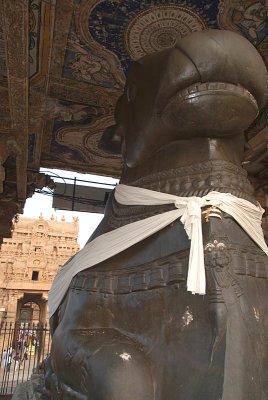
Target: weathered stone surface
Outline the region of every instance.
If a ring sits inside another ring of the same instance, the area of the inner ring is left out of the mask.
[[[50,400],[50,398],[47,394],[44,385],[44,378],[43,374],[33,374],[30,379],[29,381],[20,384],[16,386],[14,393],[12,397],[12,400]]]

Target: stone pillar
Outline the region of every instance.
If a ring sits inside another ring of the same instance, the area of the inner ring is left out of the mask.
[[[48,292],[43,292],[42,297],[42,304],[40,304],[40,322],[44,324],[47,323],[48,323],[48,308],[47,303],[48,305]]]
[[[6,312],[7,310],[7,315],[6,322],[10,323],[10,322],[14,323],[17,319],[18,305],[18,301],[23,295],[24,294],[19,291],[15,290],[9,290],[8,293],[8,301],[6,307],[7,307]]]

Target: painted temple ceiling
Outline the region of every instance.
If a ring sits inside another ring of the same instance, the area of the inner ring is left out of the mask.
[[[116,102],[123,90],[126,74],[131,61],[144,55],[173,45],[178,36],[186,36],[192,32],[209,28],[229,29],[238,32],[252,42],[268,64],[268,0],[97,0],[0,0],[0,161],[11,168],[16,161],[18,199],[26,199],[32,171],[38,171],[39,167],[59,168],[119,177],[121,169],[121,158],[106,153],[98,148],[98,142],[105,128],[113,124],[113,114]],[[268,133],[267,129],[268,111],[267,106],[248,132],[249,146],[245,155],[246,162],[258,159],[253,168],[255,175],[267,173],[267,153]],[[4,172],[0,167],[0,175],[3,181]]]

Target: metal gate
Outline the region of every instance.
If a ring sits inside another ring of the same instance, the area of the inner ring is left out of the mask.
[[[0,396],[5,395],[12,394],[17,384],[24,382],[30,379],[32,373],[44,360],[50,352],[51,337],[48,325],[21,324],[5,323],[0,329],[0,354],[1,358],[0,379]]]

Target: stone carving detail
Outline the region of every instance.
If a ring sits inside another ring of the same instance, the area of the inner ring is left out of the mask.
[[[231,272],[232,262],[232,256],[225,239],[223,240],[219,239],[215,239],[205,245],[205,261],[207,281],[207,292],[210,302],[224,302],[222,295],[222,289],[232,286],[237,296],[240,297],[243,293],[242,289],[239,284],[232,271]]]
[[[103,272],[98,273],[98,271],[88,274],[79,273],[73,280],[71,284],[70,289],[74,291],[80,291],[95,292],[119,295],[133,292],[149,290],[176,284],[185,283],[187,265],[188,251],[187,251],[169,256],[156,261],[139,266],[137,272],[137,267],[132,269],[132,271],[119,271],[115,268],[107,273]],[[158,268],[160,264],[162,268]]]

